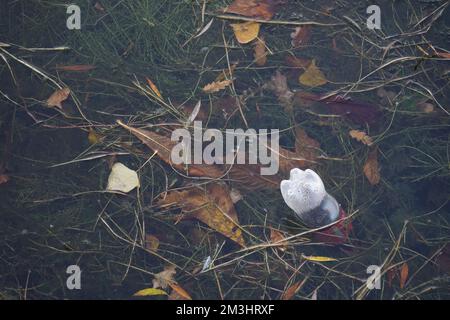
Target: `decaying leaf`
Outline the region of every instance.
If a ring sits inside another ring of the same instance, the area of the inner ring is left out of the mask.
[[[89,128],[88,140],[91,145],[101,142],[102,138],[103,139],[93,128]]]
[[[135,296],[148,296],[163,295],[167,295],[167,293],[163,290],[155,288],[148,288],[140,290],[134,294],[132,295]]]
[[[191,188],[187,190],[179,191],[174,190],[168,192],[165,198],[158,201],[158,206],[179,206],[186,214],[185,219],[192,218],[199,220],[218,232],[245,248],[245,244],[239,224],[238,218],[228,189],[225,185],[217,183],[212,183],[203,188]]]
[[[375,185],[379,183],[380,179],[380,175],[378,163],[378,152],[376,148],[369,152],[369,153],[366,161],[363,168],[363,171],[370,184]]]
[[[208,84],[204,86],[202,90],[206,93],[212,93],[220,91],[224,89],[232,83],[232,81],[230,80],[224,80],[216,82],[217,81],[215,81]]]
[[[9,176],[5,174],[0,174],[0,185],[8,182],[9,180]]]
[[[157,96],[161,99],[162,99],[162,96],[158,88],[157,87],[149,78],[145,77],[146,80],[148,84],[151,89],[156,95]]]
[[[307,67],[305,71],[299,78],[299,82],[305,86],[314,87],[320,86],[326,84],[328,81],[325,76],[320,69],[316,66],[315,61],[316,60],[312,60],[311,64]]]
[[[153,288],[160,288],[165,289],[176,281],[173,278],[176,273],[176,268],[174,265],[170,265],[165,267],[164,266],[164,270],[154,275],[154,279],[152,280],[153,286]]]
[[[303,254],[303,258],[306,260],[316,262],[326,262],[337,261],[337,259],[329,257],[323,256],[304,256]]]
[[[280,245],[280,247],[278,247],[281,251],[285,251],[287,247],[288,242],[284,240],[285,238],[285,236],[279,231],[275,229],[271,229],[270,232],[270,242],[272,243],[276,243]]]
[[[400,269],[400,281],[399,283],[400,289],[403,289],[408,278],[409,272],[409,268],[407,262],[403,263]]]
[[[134,128],[126,125],[119,120],[118,119],[117,123],[128,130],[139,139],[148,147],[154,151],[160,159],[174,168],[190,176],[217,178],[223,177],[224,173],[221,168],[213,165],[201,164],[183,165],[185,164],[173,164],[171,160],[171,152],[178,142],[173,141],[169,138],[147,130]]]
[[[270,20],[274,14],[275,8],[278,2],[274,0],[236,0],[230,5],[224,9],[224,12],[230,13],[256,18],[260,18],[266,20]]]
[[[259,66],[264,66],[267,62],[267,61],[266,45],[263,37],[259,37],[255,42],[254,51],[255,64]]]
[[[310,25],[306,25],[304,26],[296,27],[294,31],[294,32],[291,33],[291,39],[292,39],[291,43],[293,47],[298,47],[304,45],[308,42],[310,38],[310,34],[311,26]]]
[[[62,88],[64,89],[59,89],[54,92],[50,96],[46,101],[46,106],[49,107],[56,107],[60,109],[62,109],[62,102],[66,100],[70,94],[70,92],[71,92],[69,88]]]
[[[177,284],[173,283],[169,283],[169,285],[172,289],[173,290],[169,297],[169,300],[192,300],[192,298],[187,291]],[[178,295],[173,294],[174,292]]]
[[[266,83],[264,87],[269,90],[273,91],[277,97],[281,105],[288,111],[292,109],[292,101],[294,94],[288,86],[287,82],[287,78],[281,72],[277,70],[275,74],[271,78],[270,82]]]
[[[350,130],[349,133],[350,136],[358,141],[359,141],[366,145],[371,146],[373,143],[373,139],[364,132],[359,130]]]
[[[116,191],[120,191],[125,193],[129,192],[135,188],[140,186],[139,180],[136,171],[130,169],[121,163],[119,161],[113,165],[108,179],[107,190]]]
[[[233,29],[236,38],[239,43],[244,44],[248,43],[252,41],[257,38],[259,33],[260,27],[260,23],[250,21],[250,22],[239,23],[235,24],[230,24],[230,25]]]
[[[160,242],[158,238],[155,236],[150,234],[146,234],[145,237],[145,248],[150,251],[156,252],[159,247]]]
[[[304,279],[304,280],[296,282],[286,290],[283,294],[281,298],[281,300],[291,300],[295,295],[301,288],[304,284],[306,281],[306,279]]]

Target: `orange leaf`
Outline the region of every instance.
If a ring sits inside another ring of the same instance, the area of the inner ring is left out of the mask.
[[[266,64],[267,60],[266,46],[265,43],[264,38],[261,37],[256,40],[254,48],[254,56],[256,65],[260,66],[264,66]]]
[[[294,296],[300,289],[304,284],[306,281],[306,279],[297,282],[291,286],[282,294],[281,299],[282,300],[291,300]]]
[[[80,72],[87,72],[92,70],[96,68],[96,66],[92,65],[57,65],[56,68],[56,70],[61,71]]]
[[[245,244],[239,224],[238,218],[227,186],[219,183],[212,183],[203,188],[196,187],[181,191],[174,190],[168,192],[165,198],[158,201],[158,205],[162,206],[166,205],[171,206],[176,205],[181,207],[183,211],[187,214],[186,218],[194,218],[199,220],[218,232],[245,248]]]
[[[283,240],[285,239],[285,238],[283,234],[279,231],[275,229],[271,229],[270,238],[270,242],[273,243],[282,244],[280,245],[282,246],[278,247],[281,251],[285,251],[287,246],[287,242]]]
[[[151,89],[158,97],[162,99],[162,96],[159,90],[156,86],[149,78],[145,77],[146,80],[148,84]]]
[[[180,299],[175,299],[178,300],[192,300],[192,298],[188,293],[188,292],[178,285],[174,283],[169,283],[169,286],[182,298]],[[169,295],[169,300],[174,300],[172,294],[172,292],[170,296]]]
[[[146,234],[145,237],[145,247],[147,250],[155,252],[158,248],[160,243],[159,239],[155,236],[150,234]]]
[[[366,134],[365,132],[357,130],[350,130],[349,133],[350,136],[355,139],[359,141],[368,146],[371,146],[373,142],[371,137]]]
[[[244,44],[248,43],[257,38],[259,33],[260,27],[260,23],[250,21],[250,22],[239,23],[235,24],[230,24],[230,25],[233,29],[236,38],[239,43]]]
[[[217,82],[215,81],[208,84],[204,86],[202,90],[206,93],[212,93],[220,91],[224,89],[232,83],[232,81],[230,80],[225,80]]]
[[[399,286],[400,284],[400,289],[404,289],[403,288],[407,280],[409,272],[409,268],[407,263],[405,261],[402,266],[400,270],[400,279]]]
[[[376,148],[371,151],[370,151],[366,161],[363,168],[363,171],[366,177],[371,185],[375,185],[379,183],[380,179],[380,175],[378,163],[378,153]]]
[[[64,89],[59,89],[57,90],[47,99],[46,104],[47,107],[56,107],[60,109],[62,109],[62,102],[66,100],[70,94],[70,92],[71,92],[69,88],[62,88]]]
[[[236,0],[230,5],[224,9],[224,12],[230,13],[256,18],[261,18],[265,20],[270,20],[274,14],[275,6],[275,2],[272,0]]]

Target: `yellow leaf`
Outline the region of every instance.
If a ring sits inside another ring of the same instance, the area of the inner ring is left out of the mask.
[[[102,137],[98,134],[96,133],[94,129],[90,128],[89,129],[88,140],[91,145],[95,144],[101,141],[102,139]]]
[[[366,145],[370,146],[373,142],[371,137],[366,134],[365,132],[357,130],[350,130],[349,133],[350,136],[355,139],[361,142]]]
[[[312,60],[311,64],[307,67],[304,73],[300,75],[299,80],[300,83],[306,86],[313,87],[315,87],[323,85],[327,83],[328,81],[325,77],[321,70],[316,66],[315,61],[316,60]]]
[[[146,77],[147,82],[151,89],[158,97],[162,99],[162,96],[160,92],[156,86],[150,79]]]
[[[318,262],[324,262],[337,261],[337,259],[329,257],[321,256],[303,256],[303,258],[309,261]]]
[[[259,33],[260,27],[260,23],[254,22],[244,22],[246,23],[231,24],[231,28],[232,27],[237,40],[239,43],[244,44],[248,43],[257,38]]]
[[[133,295],[134,296],[146,296],[163,295],[168,295],[165,291],[160,289],[154,288],[148,288],[140,290]]]
[[[232,81],[230,80],[224,80],[222,81],[216,82],[212,82],[208,84],[203,87],[203,91],[206,93],[210,93],[217,92],[224,89],[231,84]]]

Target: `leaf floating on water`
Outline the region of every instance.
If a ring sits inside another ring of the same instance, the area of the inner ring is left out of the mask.
[[[134,294],[132,295],[135,296],[147,296],[164,295],[168,295],[165,291],[160,289],[154,288],[148,288],[140,290]]]
[[[259,66],[264,66],[267,62],[266,44],[265,43],[264,38],[261,37],[256,40],[254,48],[254,52],[255,64]]]
[[[169,297],[169,300],[192,300],[192,298],[187,291],[180,286],[174,283],[169,283],[169,285],[173,290]],[[177,295],[172,295],[172,294],[174,291]]]
[[[400,284],[399,282],[400,289],[403,289],[408,278],[409,272],[409,268],[407,263],[405,261],[402,266],[400,270]]]
[[[350,130],[349,133],[350,136],[355,139],[359,141],[368,146],[370,146],[374,143],[373,142],[372,138],[365,133],[365,132],[357,130]]]
[[[121,163],[119,161],[113,165],[108,179],[107,190],[116,191],[120,191],[125,193],[129,192],[135,188],[140,186],[139,180],[136,171],[130,169]]]
[[[304,280],[296,282],[286,290],[283,294],[281,298],[281,300],[291,300],[295,295],[301,288],[304,284],[306,281],[306,279],[304,279]]]
[[[165,289],[176,281],[173,278],[176,273],[176,267],[173,265],[169,265],[164,268],[164,270],[154,275],[154,279],[152,280],[153,286],[153,288],[160,288]]]
[[[323,256],[303,256],[303,258],[309,261],[318,262],[328,262],[337,261],[337,259],[329,257]]]
[[[69,88],[62,88],[64,89],[59,89],[57,90],[47,99],[46,104],[47,107],[56,107],[60,109],[62,109],[62,102],[66,100],[70,94],[70,92],[71,92]]]
[[[320,86],[325,84],[329,81],[325,78],[325,76],[320,69],[316,66],[315,61],[316,60],[312,60],[311,64],[307,67],[305,71],[299,78],[299,82],[305,86],[314,87]]]
[[[266,20],[270,20],[274,14],[275,8],[278,1],[270,0],[236,0],[223,11],[226,13],[230,13],[256,18],[260,18]]]
[[[380,179],[380,175],[378,163],[378,152],[376,148],[371,151],[370,151],[367,159],[364,165],[363,170],[364,173],[366,177],[371,185],[375,185],[379,183]]]
[[[233,29],[236,38],[239,43],[244,44],[248,43],[252,41],[257,38],[259,33],[260,27],[260,23],[254,22],[244,22],[246,23],[230,24],[230,25]]]
[[[224,89],[232,83],[232,81],[230,80],[222,80],[224,81],[215,82],[215,81],[208,84],[203,87],[203,91],[206,93],[212,93],[220,91]]]
[[[275,229],[271,229],[270,236],[270,242],[272,243],[276,243],[282,246],[278,247],[281,251],[285,251],[287,247],[288,243],[284,240],[285,238],[283,234],[279,231]]]
[[[188,190],[178,191],[169,191],[164,199],[158,201],[158,205],[175,205],[181,207],[187,214],[186,218],[194,218],[199,220],[218,232],[245,248],[245,243],[243,238],[238,219],[228,188],[222,184],[214,183],[206,185],[206,189],[198,188],[192,188]]]

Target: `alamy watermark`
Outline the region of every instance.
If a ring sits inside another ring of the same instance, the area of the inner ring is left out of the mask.
[[[81,289],[81,270],[79,266],[77,265],[71,265],[67,267],[66,272],[66,273],[71,275],[66,279],[66,287],[70,290],[79,289],[77,290]]]
[[[269,137],[269,133],[267,129],[259,129],[258,132],[254,129],[227,129],[223,132],[217,129],[208,129],[203,132],[202,121],[194,121],[193,138],[190,131],[187,128],[177,129],[172,132],[171,140],[177,142],[171,152],[171,160],[174,165],[187,164],[261,164],[260,175],[273,175],[278,173],[279,165],[279,129],[270,129],[270,143],[268,143]],[[210,142],[204,147],[204,142]]]

